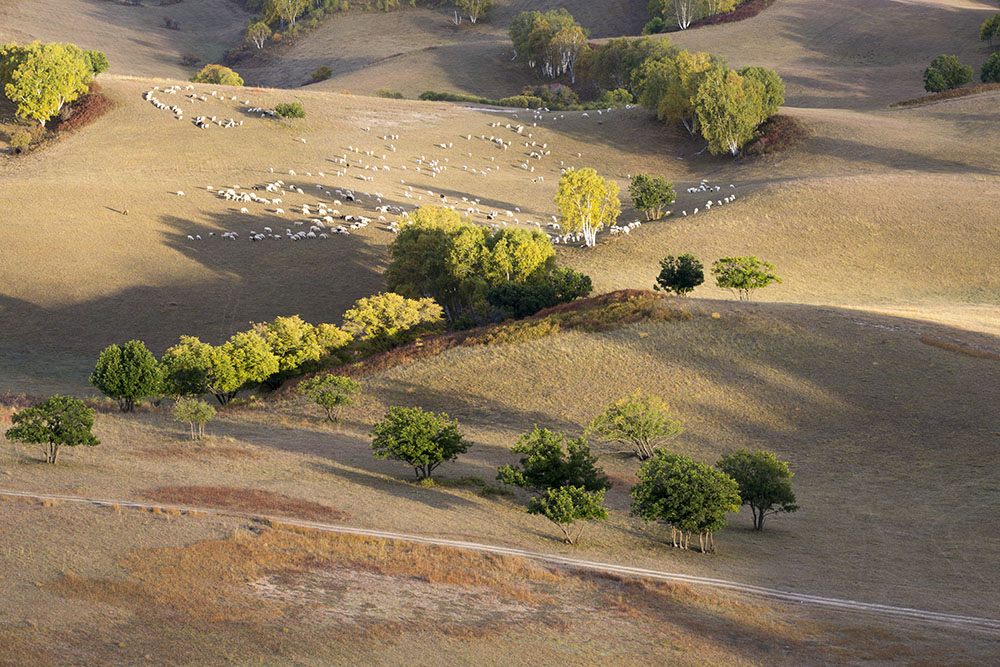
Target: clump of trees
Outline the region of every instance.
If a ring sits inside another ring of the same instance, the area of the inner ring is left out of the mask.
[[[278,103],[275,107],[275,112],[278,116],[286,118],[304,118],[306,114],[304,107],[301,102],[294,102],[290,103]]]
[[[725,473],[694,461],[687,457],[658,450],[638,471],[639,482],[629,492],[632,498],[631,513],[648,522],[660,522],[671,527],[673,547],[689,548],[690,536],[697,533],[702,554],[714,550],[714,533],[726,526],[726,513],[737,513],[742,503],[737,482]]]
[[[736,293],[740,300],[750,300],[753,291],[766,287],[774,283],[783,282],[775,273],[774,265],[755,256],[742,256],[740,257],[724,257],[713,263],[712,272],[716,279],[717,287],[724,289],[729,289]]]
[[[562,230],[570,232],[582,232],[587,246],[592,248],[596,243],[597,234],[603,227],[614,225],[621,211],[621,203],[618,196],[619,190],[617,183],[602,177],[592,167],[581,169],[568,169],[561,177],[555,197],[555,201],[560,213],[560,223]]]
[[[667,256],[660,262],[661,270],[656,280],[654,290],[672,292],[679,296],[683,296],[689,293],[704,282],[704,273],[702,263],[691,254],[683,254],[676,257],[672,256]]]
[[[1000,35],[1000,13],[999,13],[985,20],[980,29],[980,40],[988,42],[990,48],[992,48],[994,38]]]
[[[659,397],[634,393],[608,405],[601,414],[594,418],[588,426],[587,431],[607,440],[631,446],[636,456],[641,460],[647,460],[653,457],[655,453],[664,443],[680,434],[683,430],[681,423],[672,417],[669,409]]]
[[[669,182],[662,176],[652,177],[647,174],[641,173],[633,176],[630,182],[629,191],[635,209],[644,213],[647,220],[657,220],[663,217],[663,209],[673,203],[676,199],[676,194],[673,183]]]
[[[338,422],[343,407],[353,404],[353,397],[361,392],[361,386],[359,382],[347,377],[330,374],[324,374],[313,377],[303,383],[302,388],[312,402],[325,409],[327,421]]]
[[[205,438],[205,424],[215,416],[216,412],[214,408],[206,402],[192,397],[183,397],[176,401],[173,408],[173,414],[176,421],[189,424],[191,440]]]
[[[92,433],[95,413],[80,400],[70,397],[55,395],[40,404],[23,409],[13,414],[11,420],[13,426],[4,433],[8,441],[41,446],[46,464],[56,464],[61,447],[73,447],[82,445],[89,447],[97,446],[101,443]]]
[[[669,25],[674,24],[682,30],[686,30],[691,24],[704,18],[730,12],[739,4],[738,0],[651,0],[647,6],[652,18],[644,29],[644,33],[651,34],[665,31]]]
[[[91,384],[107,396],[116,400],[122,412],[132,412],[137,401],[160,395],[162,391],[162,376],[158,362],[142,341],[132,340],[121,346],[113,344],[103,350],[89,379]]]
[[[244,386],[251,383],[261,383],[279,371],[279,360],[263,337],[256,330],[236,333],[224,345],[214,346],[201,341],[196,337],[182,335],[179,342],[164,353],[161,363],[166,393],[176,396],[198,396],[210,392],[222,406],[228,404]]]
[[[278,371],[270,376],[264,381],[275,390],[284,380],[319,368],[319,362],[323,359],[332,356],[352,342],[352,336],[342,329],[330,324],[313,325],[296,315],[288,317],[277,317],[270,322],[253,324],[253,331],[263,338],[278,361]]]
[[[571,76],[571,82],[575,82],[574,64],[588,48],[589,31],[581,27],[565,8],[546,12],[530,11],[520,13],[511,24],[509,31],[517,60],[524,62],[531,68],[550,78],[555,78],[567,73]]]
[[[487,294],[487,302],[501,312],[505,318],[519,319],[535,314],[541,310],[588,296],[592,290],[592,282],[589,277],[570,268],[557,268],[542,282],[534,284],[521,284],[509,283],[492,288]]]
[[[97,51],[84,51],[75,45],[66,43],[44,43],[36,41],[28,45],[8,44],[0,45],[0,88],[8,99],[16,105],[16,114],[19,118],[37,121],[41,126],[89,90],[89,85],[97,75],[109,67],[105,54]]]
[[[429,479],[436,468],[445,462],[452,461],[469,449],[471,445],[458,430],[458,424],[445,414],[426,411],[420,408],[407,408],[395,406],[390,408],[384,419],[377,423],[371,431],[372,439],[371,448],[376,458],[399,460],[413,467],[417,480]]]
[[[1000,53],[993,53],[986,61],[982,67],[980,76],[983,83],[1000,83]]]
[[[395,293],[390,292],[360,299],[344,315],[344,330],[356,340],[361,342],[373,350],[386,350],[412,341],[423,335],[443,331],[443,310],[433,298],[409,299]]]
[[[528,505],[528,513],[544,516],[557,525],[563,533],[566,543],[573,544],[578,542],[583,526],[572,532],[573,524],[579,521],[602,520],[607,518],[607,511],[603,506],[605,490],[612,488],[611,481],[597,465],[597,456],[592,454],[585,438],[572,439],[537,426],[532,432],[522,435],[511,451],[523,455],[517,465],[506,465],[498,469],[497,480],[504,484],[528,490],[534,494]]]
[[[494,4],[493,0],[455,0],[455,4],[457,11],[461,12],[461,15],[467,16],[471,23],[475,24],[489,13],[493,8]]]
[[[228,67],[217,64],[206,64],[202,69],[190,79],[191,82],[235,86],[242,86],[244,82],[242,78],[234,71]]]
[[[589,281],[584,285],[578,274],[556,273],[555,252],[548,238],[541,231],[506,228],[495,230],[473,224],[450,209],[423,207],[410,216],[389,248],[390,262],[385,274],[388,288],[393,292],[412,299],[431,297],[442,307],[446,321],[457,327],[494,320],[504,313],[490,303],[490,293],[498,294],[513,285],[541,289],[546,285],[554,284],[557,298],[575,298],[589,290]],[[493,301],[509,304],[509,299],[496,296]]]

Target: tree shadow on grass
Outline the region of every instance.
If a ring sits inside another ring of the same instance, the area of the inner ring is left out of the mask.
[[[439,510],[451,510],[473,508],[476,504],[455,494],[439,490],[432,486],[423,487],[402,479],[388,478],[380,474],[334,464],[315,462],[307,462],[306,466],[316,472],[340,478],[349,483],[370,488],[374,490],[391,496],[398,500],[418,502]],[[406,464],[394,461],[394,472],[402,472],[407,470]]]

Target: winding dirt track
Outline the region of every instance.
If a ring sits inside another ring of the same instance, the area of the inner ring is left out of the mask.
[[[915,621],[969,630],[992,635],[1000,635],[1000,619],[951,614],[925,610],[804,594],[757,586],[719,579],[584,560],[502,546],[361,528],[213,508],[91,498],[59,494],[35,493],[0,489],[0,497],[4,496],[104,506],[113,506],[150,510],[154,507],[188,512],[193,511],[220,516],[228,516],[271,521],[282,524],[309,528],[326,532],[356,535],[448,547],[478,552],[519,557],[579,569],[730,590],[760,597],[839,610],[876,615],[884,618]]]

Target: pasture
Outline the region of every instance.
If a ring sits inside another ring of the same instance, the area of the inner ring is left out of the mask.
[[[336,427],[294,392],[237,401],[209,424],[210,439],[193,445],[164,406],[125,416],[102,410],[95,431],[103,445],[47,467],[12,442],[0,449],[1,488],[208,506],[481,542],[718,578],[813,594],[987,617],[996,616],[997,485],[1000,313],[996,92],[896,110],[888,104],[921,95],[920,71],[939,52],[977,65],[987,56],[977,28],[997,7],[977,0],[778,0],[758,18],[668,35],[680,47],[718,52],[732,64],[774,67],[788,85],[783,112],[804,123],[811,135],[789,152],[761,158],[713,158],[681,128],[664,126],[646,110],[539,112],[371,97],[381,87],[412,97],[428,89],[501,97],[538,80],[511,60],[507,26],[521,9],[566,6],[597,40],[639,32],[647,19],[642,1],[499,2],[489,21],[454,27],[445,8],[343,13],[288,44],[234,66],[248,81],[242,89],[190,83],[185,53],[208,63],[241,41],[249,14],[227,0],[136,7],[98,0],[19,0],[0,6],[0,41],[65,40],[106,52],[113,66],[99,81],[116,106],[98,121],[23,156],[7,155],[14,109],[0,103],[0,393],[95,395],[87,377],[104,346],[138,337],[158,355],[185,333],[212,343],[282,314],[334,324],[356,299],[383,291],[387,251],[406,212],[425,205],[451,206],[479,224],[543,230],[555,241],[558,262],[592,276],[596,294],[627,288],[651,289],[662,256],[691,252],[707,266],[722,256],[754,254],[775,264],[782,281],[739,304],[709,280],[675,305],[693,314],[689,321],[642,321],[597,332],[567,331],[519,343],[463,347],[360,376],[364,394]],[[241,518],[5,501],[0,503],[0,589],[9,603],[0,622],[0,655],[60,664],[87,655],[100,662],[274,662],[496,663],[498,645],[512,662],[587,662],[630,653],[637,663],[813,664],[876,661],[983,663],[998,654],[997,637],[688,589],[594,577],[524,562],[393,543],[331,538]],[[524,512],[524,495],[503,493],[493,480],[519,435],[538,425],[577,436],[604,404],[637,389],[664,397],[686,429],[669,447],[708,464],[739,447],[771,449],[791,464],[801,510],[754,532],[745,508],[718,536],[716,556],[669,549],[664,532],[627,515],[638,461],[606,443],[593,442],[615,484],[607,496],[611,519],[589,526],[579,547],[563,546],[553,525]],[[645,171],[674,181],[678,195],[666,218],[600,237],[590,250],[556,227],[553,197],[563,168],[593,167],[622,187],[622,225],[641,218],[626,195],[630,175]],[[405,465],[372,459],[368,431],[392,404],[448,411],[476,444],[430,486],[411,483]],[[260,111],[297,100],[308,112],[302,120],[277,119]],[[199,590],[181,585],[192,570],[214,583]],[[334,70],[330,80],[302,87],[321,64]],[[162,28],[163,14],[179,19],[181,30]],[[418,642],[434,652],[414,657]]]

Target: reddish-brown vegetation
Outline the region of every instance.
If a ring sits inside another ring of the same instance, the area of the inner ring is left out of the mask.
[[[729,12],[708,17],[692,23],[689,29],[707,25],[713,25],[738,21],[754,17],[773,4],[775,0],[748,0]]]
[[[778,114],[766,120],[760,127],[760,136],[743,149],[743,154],[749,156],[756,156],[784,151],[794,147],[809,136],[809,131],[801,122],[790,116]]]
[[[956,88],[903,101],[891,104],[888,108],[902,108],[952,99],[988,92],[1000,91],[1000,83],[984,83]]]
[[[148,500],[177,505],[189,505],[237,511],[255,514],[273,514],[317,521],[348,521],[351,517],[350,513],[314,502],[293,498],[283,494],[259,489],[195,486],[161,487],[147,491],[143,494]]]
[[[73,103],[68,114],[65,119],[59,118],[53,128],[58,134],[79,129],[97,120],[114,107],[114,102],[108,97],[102,93],[99,85],[95,82],[90,84],[90,91]]]

